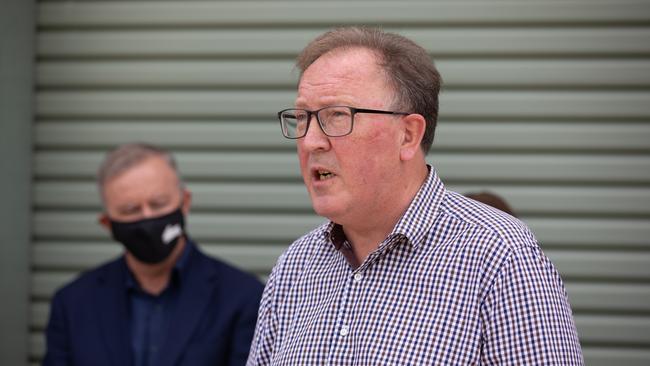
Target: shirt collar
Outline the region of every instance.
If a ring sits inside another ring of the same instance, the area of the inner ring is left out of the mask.
[[[426,165],[430,172],[425,181],[407,209],[398,222],[389,236],[401,235],[405,236],[414,248],[417,248],[423,241],[433,225],[438,211],[445,194],[445,188],[436,171],[432,166]]]
[[[393,238],[397,236],[401,236],[406,237],[408,242],[416,249],[422,243],[429,228],[433,225],[436,214],[441,203],[445,192],[444,184],[440,180],[434,167],[427,164],[429,174],[410,204],[387,238]],[[343,231],[342,226],[330,221],[323,231],[323,235],[333,245],[335,249],[340,250],[345,244],[347,240]]]
[[[172,270],[170,282],[175,281],[180,285],[181,279],[187,275],[185,273],[188,267],[189,257],[191,256],[192,248],[194,244],[189,237],[185,236],[185,245],[181,253]],[[127,290],[139,290],[140,286],[138,285],[132,272],[131,272],[126,264],[126,261],[124,261],[124,265],[126,273],[125,280],[125,285]]]
[[[360,264],[351,247],[347,239],[343,230],[342,226],[338,224],[332,224],[329,236],[331,242],[335,249],[339,251],[345,257],[348,262],[353,268],[357,268]]]

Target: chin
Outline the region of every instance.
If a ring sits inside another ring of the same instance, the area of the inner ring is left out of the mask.
[[[318,192],[310,191],[310,197],[313,209],[317,215],[338,223],[350,210],[350,197],[344,192],[335,192],[330,190],[326,192]]]
[[[340,217],[340,208],[334,207],[328,204],[316,202],[312,201],[312,206],[317,215],[324,217],[332,221],[337,222],[336,218]]]

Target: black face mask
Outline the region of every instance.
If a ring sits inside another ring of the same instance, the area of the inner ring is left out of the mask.
[[[152,264],[163,262],[169,256],[176,246],[179,240],[184,234],[184,217],[180,207],[178,209],[166,215],[158,217],[129,222],[119,222],[110,220],[112,235],[115,240],[123,244],[130,253],[141,262]]]

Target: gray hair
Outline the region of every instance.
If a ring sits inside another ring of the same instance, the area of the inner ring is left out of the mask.
[[[183,185],[174,157],[167,151],[161,148],[151,145],[143,143],[131,143],[119,146],[107,153],[105,158],[99,168],[97,175],[97,183],[101,194],[103,195],[103,189],[106,182],[130,169],[150,157],[160,157],[172,168],[178,178],[179,184],[182,189]]]
[[[408,38],[397,34],[385,32],[379,29],[362,27],[341,27],[322,34],[307,45],[297,57],[296,65],[300,71],[301,76],[310,65],[323,55],[335,49],[342,48],[365,48],[376,52],[379,57],[378,63],[384,70],[396,94],[395,98],[396,104],[392,107],[402,109],[406,112],[421,114],[426,119],[426,129],[421,145],[422,150],[427,154],[433,142],[438,114],[438,96],[442,82],[441,78],[426,50]]]

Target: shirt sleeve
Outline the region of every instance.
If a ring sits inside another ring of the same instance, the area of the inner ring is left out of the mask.
[[[481,316],[483,340],[482,364],[487,365],[584,365],[583,357],[565,288],[557,270],[539,248],[526,246],[515,249],[505,261],[483,303]]]
[[[277,314],[274,310],[276,306],[274,299],[276,280],[276,271],[274,270],[271,274],[266,284],[263,294],[259,309],[256,327],[247,362],[247,366],[269,365],[271,361],[274,349],[278,328]]]

